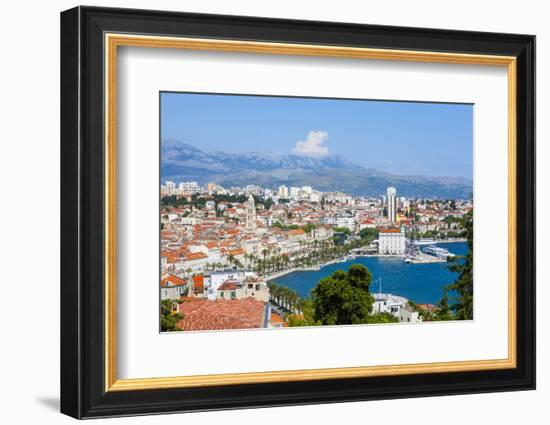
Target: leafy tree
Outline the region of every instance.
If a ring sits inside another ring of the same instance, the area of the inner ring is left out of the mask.
[[[322,324],[315,320],[314,313],[314,308],[313,304],[311,300],[300,300],[302,301],[298,304],[302,314],[292,314],[287,317],[288,324],[290,327],[313,326],[317,326]]]
[[[395,323],[399,321],[397,317],[396,318],[393,314],[386,312],[380,312],[382,313],[377,313],[373,314],[368,317],[368,323],[372,324],[379,323]]]
[[[351,233],[349,228],[345,227],[334,227],[333,230],[336,233],[342,233],[346,235],[346,236],[350,234]]]
[[[161,332],[180,331],[182,330],[178,324],[184,317],[180,312],[174,313],[174,309],[176,304],[181,304],[182,301],[166,300],[161,300],[160,308],[161,316]]]
[[[433,316],[433,320],[438,321],[453,320],[453,315],[451,309],[449,305],[449,299],[448,295],[447,290],[444,290],[444,295],[442,299],[437,303],[436,308],[435,314]]]
[[[368,323],[369,316],[372,311],[374,299],[369,291],[369,287],[372,280],[372,276],[368,269],[362,265],[358,264],[354,264],[350,268],[348,272],[338,270],[328,277],[321,280],[312,291],[313,304],[314,310],[314,319],[324,325],[335,325]]]
[[[448,269],[459,274],[456,281],[446,287],[446,290],[451,291],[457,294],[453,298],[451,308],[457,320],[469,320],[473,319],[473,217],[471,211],[464,215],[460,225],[465,229],[468,249],[467,255],[458,259],[454,257],[451,264]]]
[[[378,237],[378,230],[375,228],[363,228],[359,233],[360,237],[366,240],[363,242],[369,243],[371,242]]]

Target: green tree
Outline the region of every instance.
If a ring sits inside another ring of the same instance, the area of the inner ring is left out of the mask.
[[[392,314],[387,312],[383,312],[381,313],[377,313],[373,314],[368,317],[368,323],[374,324],[375,323],[395,323],[399,321],[399,319]]]
[[[174,312],[175,307],[179,304],[181,304],[181,301],[169,300],[162,300],[160,305],[161,321],[161,332],[179,331],[183,330],[179,327],[179,323],[184,317],[180,312]]]
[[[372,310],[374,299],[369,290],[370,284],[372,280],[372,276],[368,269],[362,265],[358,264],[354,264],[350,268],[348,272],[338,270],[328,277],[321,280],[312,291],[313,304],[314,310],[314,319],[324,325],[334,325],[367,323]]]
[[[375,228],[365,228],[361,230],[360,230],[359,234],[362,239],[364,239],[364,242],[369,243],[371,242],[378,237],[378,230]]]
[[[349,228],[345,227],[334,227],[333,230],[336,233],[342,233],[346,235],[346,236],[350,234],[351,232]]]
[[[435,314],[433,316],[433,320],[438,321],[442,321],[451,320],[454,318],[451,309],[449,305],[449,299],[448,295],[447,290],[444,290],[444,295],[442,299],[437,303]]]
[[[322,324],[314,319],[314,309],[313,304],[311,300],[301,300],[299,303],[299,308],[302,314],[290,314],[287,318],[288,325],[291,327],[312,326],[317,326]]]
[[[471,210],[461,219],[461,224],[465,231],[466,235],[468,250],[467,254],[463,257],[459,258],[453,257],[452,262],[448,269],[459,274],[457,280],[453,283],[447,286],[446,290],[455,292],[456,296],[453,296],[451,308],[456,319],[461,320],[469,320],[473,319],[473,218]]]

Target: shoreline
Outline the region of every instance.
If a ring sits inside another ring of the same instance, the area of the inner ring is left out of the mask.
[[[318,266],[318,268],[314,266],[312,267],[292,268],[292,269],[280,271],[268,276],[262,276],[267,281],[271,281],[273,280],[295,272],[314,271],[318,271],[327,266],[337,263],[342,262],[338,259],[334,260],[331,260]],[[404,255],[379,254],[378,253],[374,254],[353,254],[354,258],[404,258]],[[435,241],[433,242],[437,244],[442,243],[463,243],[468,241],[462,238],[460,239]],[[428,261],[424,262],[413,263],[415,264],[429,264],[441,262],[442,261]],[[351,261],[347,260],[343,262]]]

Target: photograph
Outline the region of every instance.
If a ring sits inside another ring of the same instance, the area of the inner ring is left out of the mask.
[[[159,305],[159,331],[164,332],[212,331],[349,325],[418,324],[429,322],[474,320],[473,239],[473,120],[474,104],[256,95],[161,91],[159,95],[160,118]]]

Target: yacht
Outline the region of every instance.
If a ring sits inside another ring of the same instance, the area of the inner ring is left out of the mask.
[[[441,258],[454,257],[455,255],[449,252],[447,249],[435,246],[428,246],[423,249],[424,253]]]

